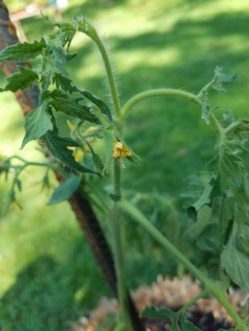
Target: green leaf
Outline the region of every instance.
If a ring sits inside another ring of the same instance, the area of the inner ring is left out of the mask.
[[[3,91],[10,91],[15,92],[18,90],[22,90],[31,86],[32,86],[35,81],[39,78],[37,74],[33,70],[24,68],[25,67],[21,67],[19,72],[12,75],[7,79],[8,82]]]
[[[59,135],[52,131],[48,131],[42,138],[46,144],[50,152],[64,164],[70,168],[76,171],[87,173],[96,173],[90,169],[86,167],[75,161],[74,157],[73,156],[73,151],[68,148],[71,147],[78,147],[80,146],[77,142],[70,138],[57,136]]]
[[[97,154],[92,150],[91,149],[92,156],[92,160],[96,168],[99,173],[103,173],[104,166],[102,161],[99,155]]]
[[[26,116],[25,121],[25,129],[26,131],[25,136],[23,140],[21,148],[23,148],[29,141],[38,139],[43,136],[46,132],[53,129],[53,124],[51,119],[51,115],[48,113],[47,108],[47,101],[44,101],[38,108],[32,111]]]
[[[80,119],[90,121],[88,122],[98,123],[98,120],[95,115],[91,113],[91,108],[81,104],[83,98],[75,97],[58,90],[54,90],[50,95],[51,99],[51,104],[54,108],[56,111],[60,111],[67,114],[68,115],[79,118]]]
[[[75,18],[70,22],[62,22],[54,24],[59,28],[55,33],[57,38],[57,40],[59,40],[62,46],[66,46],[66,44],[68,49],[69,47],[71,42],[77,30],[76,31],[77,22],[77,18]]]
[[[212,175],[205,187],[201,196],[191,205],[187,208],[187,212],[189,217],[194,221],[196,221],[198,211],[206,205],[210,205],[213,192],[217,183],[217,175],[216,177],[213,173]]]
[[[60,73],[55,73],[53,76],[52,80],[55,85],[56,83],[56,87],[61,89],[65,91],[70,93],[77,92],[77,90],[74,85],[71,79],[68,77]]]
[[[14,187],[12,186],[9,191],[8,191],[3,199],[3,202],[1,203],[0,210],[0,217],[5,217],[11,205],[15,200],[15,194]]]
[[[108,106],[100,99],[94,95],[90,92],[86,90],[79,90],[82,95],[84,96],[99,108],[100,111],[107,116],[110,121],[112,120],[112,117],[111,112]]]
[[[52,205],[69,199],[72,195],[78,188],[79,186],[81,181],[81,177],[74,174],[70,174],[66,179],[61,185],[59,185],[53,193],[48,203],[48,205]]]
[[[10,46],[4,49],[0,52],[0,61],[23,61],[32,60],[36,57],[41,54],[44,47],[45,47],[45,43],[43,39],[40,40],[42,41],[36,41],[33,43],[18,43]]]
[[[145,317],[157,319],[162,319],[162,318],[167,320],[172,323],[175,318],[176,314],[177,313],[166,307],[160,309],[153,306],[149,306],[151,307],[146,307],[142,313],[142,317]]]
[[[202,331],[185,317],[187,316],[185,316],[180,322],[181,327],[180,330],[189,331]]]
[[[232,74],[234,75],[224,73],[223,68],[218,66],[215,69],[215,75],[214,80],[212,84],[212,87],[219,92],[225,92],[224,84],[228,84],[233,82],[236,76],[236,75]]]
[[[59,111],[53,111],[53,118],[55,119],[55,123],[58,130],[58,135],[61,136],[66,136],[71,137],[71,133],[70,129],[68,125],[68,121],[72,122],[76,120],[76,121],[78,120],[66,114]]]
[[[196,260],[198,255],[199,260],[202,260],[206,254],[212,255],[212,262],[217,261],[214,263],[219,263],[219,257],[222,252],[224,248],[224,244],[230,231],[231,225],[233,221],[234,215],[234,200],[232,197],[224,198],[221,194],[212,198],[210,202],[210,206],[204,205],[197,213],[197,218],[195,222],[188,225],[185,233],[192,246],[195,258]]]
[[[171,331],[200,331],[200,329],[187,319],[186,315],[184,314],[180,311],[176,312],[172,310],[167,307],[161,308],[157,308],[152,306],[145,308],[145,309],[142,314],[143,317],[146,317],[154,319],[164,319],[171,323]]]
[[[249,243],[249,228],[239,224],[235,223],[233,229],[231,236],[221,256],[221,261],[227,273],[232,280],[243,289],[249,290],[249,255],[248,251],[243,249],[244,242],[240,244],[240,235],[243,234],[246,238]]]

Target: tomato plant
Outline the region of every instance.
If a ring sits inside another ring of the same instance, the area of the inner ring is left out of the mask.
[[[6,86],[1,91],[16,91],[38,85],[40,92],[39,105],[25,116],[25,135],[21,145],[23,149],[31,140],[38,140],[44,153],[49,159],[45,162],[31,162],[16,156],[2,161],[0,167],[1,174],[11,177],[11,184],[4,204],[1,208],[1,213],[5,214],[12,203],[17,203],[17,192],[21,187],[21,173],[27,166],[39,166],[47,168],[42,185],[46,185],[49,170],[55,170],[61,174],[64,180],[53,193],[49,201],[50,206],[68,199],[77,191],[81,192],[91,204],[110,220],[108,225],[111,229],[113,253],[117,278],[117,292],[120,305],[116,329],[128,331],[135,330],[130,314],[125,267],[124,252],[122,237],[123,224],[127,218],[136,222],[147,232],[198,280],[203,286],[203,296],[207,294],[214,296],[232,317],[238,331],[247,331],[247,325],[228,301],[223,290],[199,268],[197,267],[158,230],[143,214],[137,207],[123,197],[121,179],[124,164],[128,162],[132,164],[139,162],[139,158],[123,139],[123,130],[126,124],[126,119],[137,104],[149,98],[162,97],[177,97],[193,103],[193,108],[200,110],[201,117],[216,135],[216,143],[214,155],[208,166],[208,179],[203,193],[188,209],[190,219],[186,231],[194,247],[201,254],[209,253],[216,258],[230,280],[241,288],[249,290],[249,226],[248,207],[249,199],[247,170],[243,160],[243,153],[248,151],[246,146],[249,129],[249,120],[230,117],[225,121],[218,119],[209,97],[211,90],[224,92],[224,85],[233,81],[234,76],[225,74],[220,66],[216,68],[213,79],[196,93],[170,88],[155,89],[142,92],[132,97],[125,104],[121,106],[109,54],[95,27],[84,17],[78,17],[69,22],[55,23],[53,32],[32,43],[17,43],[1,51],[0,61],[30,62],[31,66],[21,66],[18,72],[8,77]],[[78,31],[84,34],[95,43],[103,61],[111,96],[112,104],[99,98],[95,93],[75,84],[65,66],[76,56],[70,52],[71,42]],[[174,330],[198,330],[198,328],[186,320],[186,314],[167,313]],[[107,176],[113,186],[110,192],[103,183]]]

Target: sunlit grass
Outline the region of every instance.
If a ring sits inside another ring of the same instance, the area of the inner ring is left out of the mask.
[[[249,92],[249,45],[247,38],[249,23],[248,4],[241,0],[185,1],[181,0],[169,1],[159,0],[155,1],[133,0],[108,2],[103,0],[89,1],[73,0],[63,15],[68,18],[79,14],[88,16],[96,22],[111,51],[122,103],[136,93],[150,88],[163,86],[181,88],[196,92],[211,78],[216,65],[223,65],[226,71],[237,73],[237,80],[227,93],[219,96],[212,94],[213,103],[223,105],[216,111],[221,114],[223,110],[234,110],[235,114],[246,116],[248,112],[247,96]],[[40,182],[44,170],[30,168],[24,175],[25,183],[22,195],[17,196],[23,206],[23,211],[13,211],[4,219],[0,221],[0,292],[3,302],[0,306],[0,329],[2,322],[7,331],[44,330],[44,323],[51,319],[46,330],[58,331],[72,318],[76,318],[81,311],[89,309],[102,294],[102,279],[68,205],[64,203],[52,208],[45,205],[52,191],[40,193]],[[128,166],[124,172],[124,185],[127,190],[136,189],[146,192],[154,191],[169,194],[177,200],[187,188],[187,178],[205,167],[205,162],[210,159],[215,134],[200,119],[200,112],[195,106],[171,99],[160,99],[145,102],[132,110],[125,133],[127,142],[143,159],[137,167]],[[0,155],[11,156],[14,152],[28,159],[41,159],[40,153],[34,151],[35,143],[19,150],[24,132],[22,113],[12,95],[6,92],[0,95]],[[79,34],[73,44],[73,51],[80,52],[69,68],[77,83],[103,97],[108,96],[108,88],[100,58],[88,38]],[[39,38],[41,33],[50,29],[41,18],[33,18],[23,22],[23,27],[30,41]],[[134,258],[129,267],[129,275],[134,275],[134,265],[143,270],[139,279],[131,280],[132,285],[150,279],[158,272],[152,261],[150,268]],[[9,188],[5,181],[0,181],[0,200]],[[17,315],[21,322],[18,327],[14,322]],[[33,297],[42,299],[36,299],[32,307]],[[36,312],[28,316],[31,309]],[[54,188],[57,183],[52,179]]]

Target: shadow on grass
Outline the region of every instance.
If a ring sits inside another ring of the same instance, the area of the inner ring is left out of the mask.
[[[56,331],[64,330],[69,327],[70,321],[77,320],[78,317],[93,307],[101,296],[108,294],[108,289],[88,249],[83,246],[82,242],[77,242],[68,261],[58,262],[52,257],[47,255],[41,256],[34,261],[17,274],[15,284],[2,298],[0,302],[0,328],[5,330],[22,331]]]
[[[82,4],[71,6],[66,10],[65,9],[64,16],[67,18],[77,16],[86,16],[90,18],[100,12],[103,12],[108,11],[114,8],[124,4],[128,1],[126,0],[89,0],[91,1],[86,1]]]

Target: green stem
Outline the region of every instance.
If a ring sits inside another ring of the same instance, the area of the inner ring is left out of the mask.
[[[108,80],[114,107],[115,112],[118,118],[121,118],[121,107],[118,95],[117,87],[116,86],[114,77],[110,60],[108,53],[105,47],[103,42],[97,32],[94,26],[89,23],[89,22],[85,20],[85,21],[81,28],[81,31],[87,34],[96,44],[101,54],[104,64],[105,67]]]
[[[197,104],[198,104],[201,108],[202,104],[199,98],[195,95],[189,92],[188,92],[181,90],[169,88],[163,88],[159,89],[155,89],[142,92],[138,94],[133,97],[124,105],[122,113],[123,117],[125,117],[132,107],[133,107],[138,103],[146,99],[156,97],[171,97],[169,96],[177,97],[181,97],[189,100],[192,101]]]
[[[21,157],[17,156],[13,156],[6,160],[9,160],[7,161],[17,160],[23,162],[24,164],[20,166],[21,165],[11,165],[8,167],[15,168],[21,168],[23,169],[28,166],[38,166],[52,168],[54,167],[54,165],[53,163],[45,162],[46,163],[40,162],[28,161]]]
[[[29,162],[29,161],[22,167],[33,166],[37,166],[51,168],[55,168],[55,165],[53,163],[49,163],[33,162]]]
[[[129,315],[125,274],[125,266],[122,242],[122,228],[120,222],[121,222],[117,203],[114,203],[111,220],[111,227],[113,235],[113,246],[115,266],[117,277],[117,287],[119,303],[119,313],[120,329],[127,331],[133,330],[131,320]],[[111,64],[107,51],[95,28],[88,21],[84,20],[80,30],[88,35],[96,44],[101,54],[106,71],[115,113],[117,117],[116,125],[120,136],[121,134],[122,124],[121,107],[115,82]],[[121,168],[119,159],[114,159],[114,194],[119,201],[121,197]]]
[[[210,121],[211,123],[218,135],[220,140],[224,142],[225,132],[223,128],[218,121],[216,117],[212,111],[210,111],[209,115]]]
[[[126,117],[128,112],[137,104],[142,101],[149,98],[158,97],[179,97],[184,98],[195,103],[202,109],[202,107],[201,92],[197,95],[194,94],[189,92],[177,89],[167,88],[160,88],[162,89],[157,89],[145,91],[138,94],[133,97],[125,104],[123,108],[122,113],[123,118],[125,118]],[[218,121],[216,117],[212,111],[210,109],[209,115],[210,121],[214,129],[218,135],[220,140],[220,141],[224,142],[225,135],[225,131],[224,130]],[[204,88],[209,88],[210,83]]]
[[[111,224],[113,236],[113,247],[115,264],[118,282],[117,287],[119,302],[119,320],[125,331],[129,331],[133,330],[131,322],[128,311],[128,305],[125,274],[125,263],[123,254],[122,229],[120,214],[119,209],[116,202],[113,207],[112,215],[111,220]],[[121,198],[121,172],[120,159],[114,159],[114,193],[118,202]]]
[[[220,289],[216,287],[214,283],[202,272],[185,257],[166,237],[162,235],[160,231],[156,229],[152,223],[135,207],[127,201],[119,201],[119,206],[123,211],[129,215],[138,223],[158,242],[168,251],[181,263],[199,280],[207,291],[214,296],[232,318],[238,327],[239,331],[246,331],[247,328],[244,322],[237,313],[226,297]]]
[[[114,159],[114,193],[116,196],[117,200],[120,200],[121,198],[121,171],[120,160],[121,159],[118,158]]]

